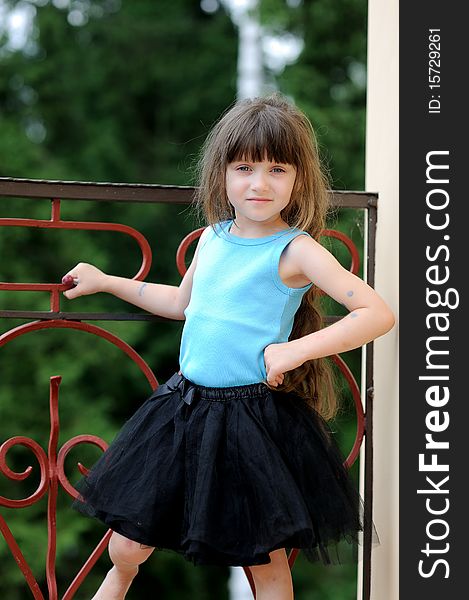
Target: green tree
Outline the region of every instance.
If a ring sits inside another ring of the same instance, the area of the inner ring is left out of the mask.
[[[13,52],[3,47],[0,57],[2,76],[0,83],[0,169],[3,176],[100,181],[125,181],[191,184],[191,163],[209,127],[235,95],[236,34],[226,13],[209,16],[189,0],[156,3],[142,0],[136,2],[106,2],[81,26],[70,25],[67,12],[48,3],[37,7],[33,49]],[[35,439],[46,449],[48,433],[48,380],[52,374],[61,373],[61,444],[78,433],[91,432],[108,441],[148,394],[150,388],[134,365],[107,343],[78,332],[49,331],[22,337],[2,349],[1,440],[19,433]],[[0,240],[0,281],[56,281],[79,260],[89,261],[110,273],[134,276],[140,260],[134,244],[116,235],[4,228]],[[146,234],[156,256],[149,279],[177,283],[180,278],[175,267],[175,252],[179,241],[195,224],[184,208],[159,205],[133,205],[63,201],[64,219],[124,222]],[[132,592],[137,597],[147,597],[148,591],[166,598],[223,598],[226,594],[227,569],[195,569],[180,558],[164,553],[143,570]],[[58,509],[59,530],[57,564],[60,591],[64,590],[106,528],[71,512],[69,499],[61,494]],[[162,381],[176,367],[180,324],[106,323],[96,323],[115,333],[137,349]],[[45,590],[44,566],[46,542],[45,499],[24,511],[8,510],[8,521],[34,571]],[[38,468],[32,454],[17,448],[9,454],[9,465],[21,470],[31,463],[36,473],[22,484],[0,479],[1,495],[24,498],[36,488]],[[4,543],[0,547],[0,593],[12,600],[20,600],[30,595]],[[2,216],[50,218],[50,203],[46,200],[2,199]],[[46,295],[3,292],[0,296],[2,308],[48,310]],[[116,311],[135,310],[112,298],[99,295],[72,304],[63,299],[64,310]],[[81,594],[89,598],[110,564],[103,558],[85,582]],[[78,459],[89,466],[98,454],[90,449],[76,450],[67,463],[71,473]],[[21,323],[3,320],[2,331]]]
[[[26,49],[11,52],[0,37],[0,176],[97,181],[191,184],[191,165],[210,126],[235,96],[237,34],[224,9],[208,15],[192,0],[72,2],[62,11],[48,1],[38,1],[33,33]],[[150,389],[138,369],[107,343],[79,332],[49,331],[22,337],[1,350],[0,439],[19,434],[30,436],[46,448],[48,432],[48,377],[61,373],[61,444],[77,433],[90,432],[110,441],[124,420],[136,409]],[[335,188],[363,188],[364,103],[365,93],[359,79],[365,64],[366,3],[362,0],[305,1],[296,9],[279,0],[262,0],[263,19],[275,30],[289,29],[304,36],[305,47],[300,59],[276,78],[277,85],[303,108],[315,124],[326,162],[330,165]],[[137,271],[140,258],[133,243],[114,235],[4,228],[0,236],[0,281],[56,281],[79,260],[92,262],[105,271],[131,277]],[[156,256],[148,280],[176,283],[180,280],[173,261],[180,238],[195,226],[189,211],[176,206],[82,202],[63,202],[63,214],[66,219],[124,222],[146,235]],[[226,569],[195,569],[176,556],[162,552],[140,573],[130,596],[176,599],[192,596],[201,600],[226,597]],[[143,356],[161,381],[173,372],[176,363],[181,323],[102,323],[97,323],[122,337]],[[68,499],[62,495],[59,504],[58,572],[62,591],[105,530],[71,512]],[[306,564],[300,554],[294,573],[298,600],[316,597],[349,600],[354,597],[354,563],[334,572]],[[37,576],[44,570],[45,538],[45,499],[29,509],[8,511],[8,520]],[[12,600],[31,597],[5,545],[0,545],[0,593]],[[46,200],[0,199],[2,216],[50,218],[50,203]],[[136,310],[104,294],[61,304],[65,310],[110,311]],[[48,310],[46,295],[0,292],[0,305],[4,308]],[[37,479],[19,484],[0,479],[0,494],[19,498],[33,492],[38,483]],[[77,597],[89,597],[109,565],[102,558]],[[362,232],[362,217],[343,215],[338,225],[360,239]],[[18,471],[35,462],[30,453],[16,449],[9,461]],[[97,453],[90,449],[74,453],[68,462],[70,470],[77,460],[91,465]],[[25,322],[4,320],[2,331]],[[343,445],[348,448],[351,432],[344,430]],[[70,18],[72,10],[78,10],[78,21]]]
[[[261,14],[263,22],[269,31],[278,34],[287,31],[300,37],[304,42],[303,50],[295,63],[287,66],[280,75],[270,74],[282,91],[292,96],[310,118],[315,128],[323,154],[324,163],[329,166],[333,189],[363,189],[364,180],[366,73],[367,3],[363,0],[332,0],[328,1],[308,0],[292,3],[281,0],[261,0]]]

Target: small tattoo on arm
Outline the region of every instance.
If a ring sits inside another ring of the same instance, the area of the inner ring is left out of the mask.
[[[353,318],[359,317],[358,316],[358,314],[353,312],[351,314],[350,312],[350,317]]]
[[[143,283],[139,289],[138,294],[139,296],[143,296],[144,290],[144,289],[147,285],[147,283]]]
[[[353,291],[351,290],[347,292],[347,296],[350,297],[354,296],[353,295]]]

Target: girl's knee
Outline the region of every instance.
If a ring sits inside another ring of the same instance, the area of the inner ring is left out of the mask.
[[[125,537],[120,534],[113,532],[109,542],[108,550],[112,563],[117,564],[138,565],[144,562],[151,554],[154,550],[154,547],[146,546]]]
[[[278,580],[283,579],[291,579],[291,573],[286,554],[285,549],[280,549],[274,551],[269,554],[271,562],[267,564],[250,566],[249,568],[255,581],[261,582]]]

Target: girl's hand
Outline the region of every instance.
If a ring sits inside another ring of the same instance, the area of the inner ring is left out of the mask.
[[[284,377],[284,373],[294,369],[303,364],[304,358],[300,355],[298,345],[296,344],[297,340],[290,342],[271,344],[264,349],[264,360],[266,368],[267,378],[267,383],[273,387],[277,387],[283,383]]]
[[[105,283],[107,275],[97,268],[90,264],[84,263],[79,263],[61,279],[63,284],[74,284],[73,288],[64,292],[64,296],[68,299],[73,299],[80,296],[93,294],[104,290]]]

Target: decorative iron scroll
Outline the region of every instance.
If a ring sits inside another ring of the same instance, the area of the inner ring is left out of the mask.
[[[94,445],[105,451],[107,443],[96,436],[83,434],[70,439],[58,449],[59,421],[59,391],[62,377],[50,377],[50,431],[47,452],[33,439],[19,435],[9,438],[0,447],[0,472],[11,481],[24,481],[33,473],[33,466],[28,466],[23,472],[15,472],[7,464],[8,451],[17,446],[23,446],[31,452],[39,468],[40,480],[36,490],[26,498],[12,499],[0,496],[0,507],[19,508],[33,505],[47,496],[47,521],[48,535],[46,573],[49,600],[58,600],[58,594],[55,571],[57,529],[56,524],[56,505],[60,487],[71,497],[77,497],[77,492],[65,473],[65,460],[71,449],[84,443]],[[0,348],[21,336],[44,329],[74,329],[103,338],[121,350],[137,365],[153,391],[158,385],[156,377],[142,357],[126,342],[105,329],[82,321],[91,316],[67,314],[67,319],[60,311],[60,294],[69,287],[61,283],[15,283],[1,282],[0,290],[46,292],[50,294],[50,314],[12,329],[0,335]],[[154,187],[155,202],[162,202],[161,192],[170,186],[124,186],[120,184],[82,184],[75,182],[30,182],[0,177],[0,194],[30,197],[44,197],[44,189],[61,191],[64,198],[83,198],[91,200],[94,189],[97,199],[152,202],[150,193]],[[33,227],[47,229],[67,229],[97,231],[111,231],[128,235],[137,242],[142,254],[142,262],[134,279],[143,280],[150,270],[152,256],[149,242],[140,232],[124,224],[62,220],[60,213],[61,200],[54,195],[50,220],[9,218],[0,218],[0,227]],[[371,438],[370,417],[371,407],[367,406],[367,419],[364,412],[359,388],[351,372],[341,357],[336,355],[332,357],[349,387],[354,402],[357,426],[354,443],[346,460],[346,466],[350,468],[357,458],[364,438]],[[44,596],[14,536],[2,515],[0,515],[0,530],[35,600],[44,600]],[[62,596],[62,600],[70,600],[74,595],[106,547],[111,534],[110,529],[96,547]],[[343,233],[333,230],[324,230],[323,235],[335,238],[344,244],[351,257],[350,270],[356,274],[359,270],[359,253],[353,241]],[[176,266],[182,277],[186,270],[186,252],[202,233],[202,227],[192,232],[181,241],[176,254]],[[376,207],[376,199],[371,195],[354,193],[349,196],[361,201],[354,204],[350,198],[348,206],[362,208]],[[188,203],[188,188],[171,188],[171,202]],[[368,400],[372,397],[371,363],[367,368],[367,380]],[[290,552],[289,563],[292,568],[299,551],[294,549]],[[245,571],[255,598],[255,587],[248,567]],[[365,502],[371,506],[371,488],[365,493]],[[16,311],[4,311],[0,316],[14,317]],[[364,558],[369,578],[369,549]],[[88,470],[79,462],[76,466],[82,475]],[[343,206],[348,204],[345,193],[341,198]],[[103,315],[95,314],[91,318],[99,319]],[[367,272],[373,274],[372,262]],[[138,195],[142,189],[144,194],[143,200]],[[112,319],[112,315],[106,315],[106,319]]]

